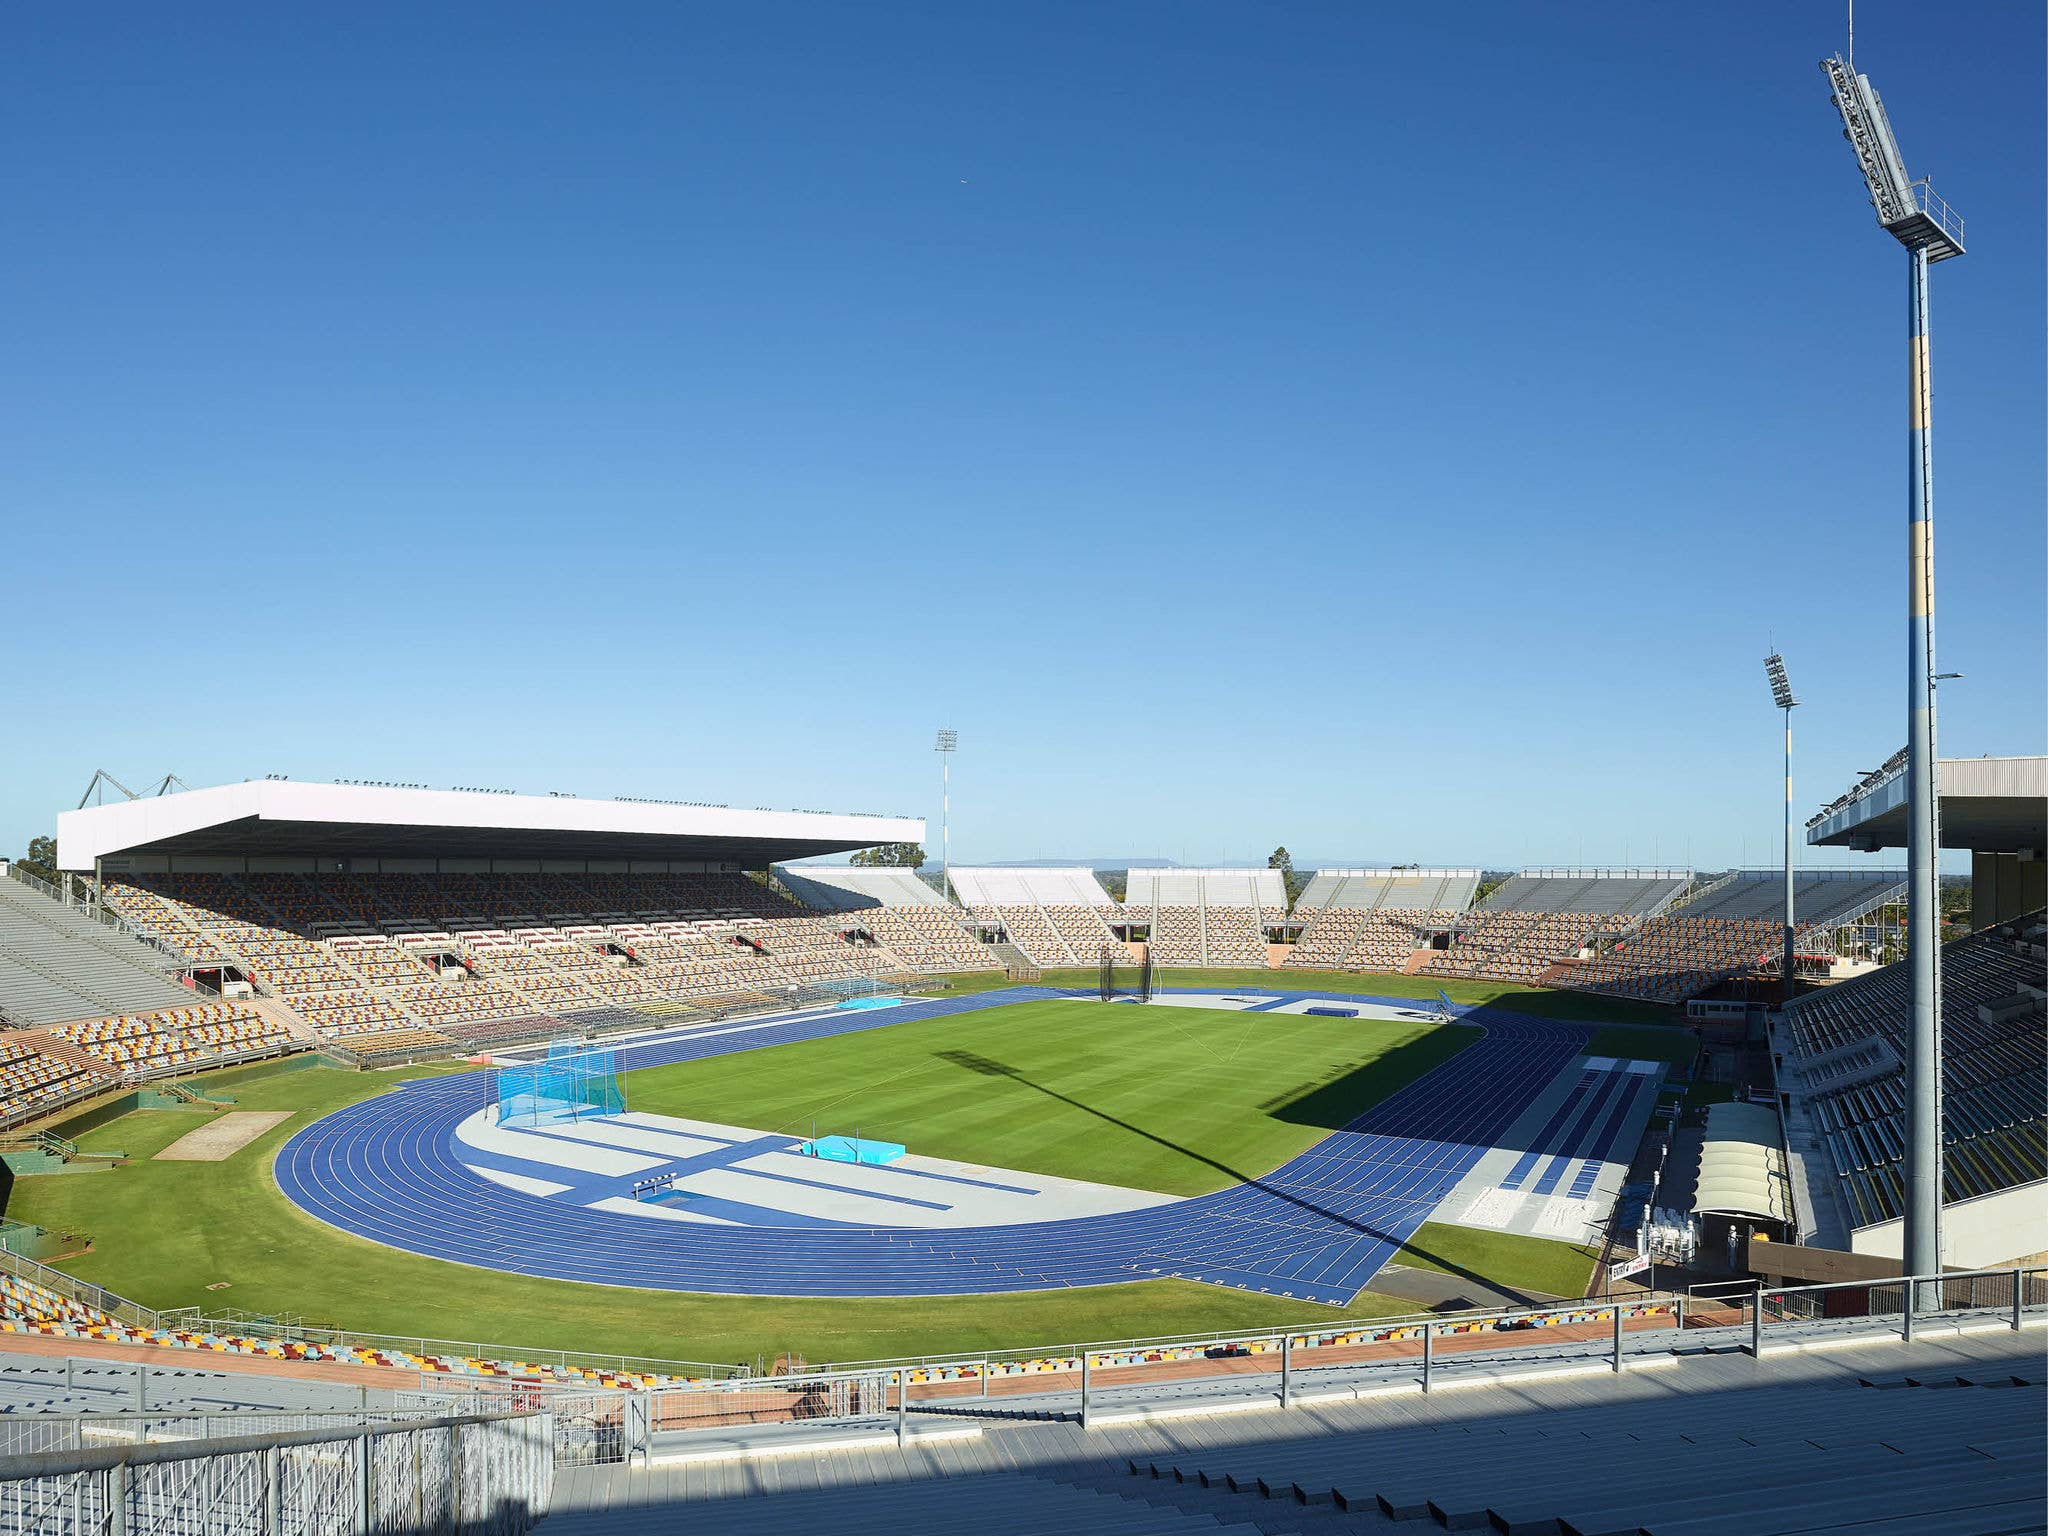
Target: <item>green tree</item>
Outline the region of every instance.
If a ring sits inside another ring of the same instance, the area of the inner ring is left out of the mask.
[[[26,854],[15,862],[25,871],[45,881],[54,883],[57,879],[57,854],[55,838],[48,836],[39,836],[31,839]]]
[[[923,846],[915,843],[896,843],[882,845],[854,853],[849,860],[850,864],[863,867],[895,867],[916,869],[922,867],[927,860]]]
[[[1267,868],[1281,870],[1283,877],[1283,886],[1290,907],[1297,900],[1307,884],[1307,877],[1296,874],[1291,853],[1283,844],[1268,855]]]

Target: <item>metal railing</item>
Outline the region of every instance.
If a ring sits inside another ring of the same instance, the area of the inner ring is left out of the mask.
[[[907,1370],[829,1371],[641,1391],[554,1389],[486,1385],[452,1398],[435,1393],[431,1400],[475,1411],[521,1412],[544,1405],[553,1420],[557,1465],[646,1463],[653,1453],[657,1436],[695,1431],[859,1422],[891,1426],[899,1442],[907,1438],[911,1396],[906,1391]],[[400,1391],[393,1396],[397,1411],[429,1398]]]
[[[1752,1287],[1748,1292],[1719,1297],[1720,1305],[1737,1307],[1749,1332],[1751,1352],[1760,1351],[1765,1331],[1780,1324],[1861,1318],[1879,1320],[1897,1329],[1902,1340],[1911,1342],[1917,1327],[1939,1314],[1996,1314],[2017,1331],[2029,1310],[2048,1307],[2048,1267],[2025,1266],[1947,1273],[1937,1276],[1906,1276],[1779,1288]]]
[[[368,1425],[0,1457],[0,1536],[337,1536],[341,1533],[456,1532],[517,1536],[546,1516],[551,1503],[555,1462],[548,1414],[447,1417],[385,1425]]]
[[[153,1329],[163,1326],[163,1315],[110,1290],[7,1250],[0,1248],[0,1272],[25,1280],[62,1299],[105,1314],[117,1321],[135,1327]]]
[[[1045,1398],[1067,1401],[1084,1426],[1103,1392],[1114,1390],[1128,1400],[1150,1387],[1199,1388],[1206,1396],[1295,1404],[1306,1389],[1363,1375],[1432,1392],[1443,1373],[1466,1361],[1511,1371],[1541,1347],[1549,1357],[1536,1366],[1623,1371],[1629,1358],[1666,1353],[1650,1334],[1667,1331],[1709,1344],[1761,1353],[1770,1335],[1867,1318],[1908,1342],[1937,1316],[1960,1325],[2022,1327],[2028,1315],[2048,1311],[2048,1266],[1786,1288],[1755,1287],[1722,1296],[1659,1292],[1449,1317],[1439,1315],[1161,1341],[1124,1341],[864,1365],[746,1382],[665,1388],[649,1394],[644,1433],[915,1413],[1001,1414],[1004,1396],[1033,1397],[1032,1413],[1043,1411]],[[628,1432],[625,1455],[638,1444]]]
[[[1910,192],[1915,207],[1926,216],[1959,248],[1964,244],[1964,221],[1945,200],[1933,192],[1930,181],[1924,178],[1911,184]]]
[[[313,1345],[324,1348],[486,1361],[515,1361],[562,1371],[575,1370],[620,1375],[722,1379],[748,1376],[751,1370],[743,1364],[656,1358],[556,1348],[381,1333],[308,1324],[297,1319],[245,1313],[204,1314],[194,1307],[161,1311],[154,1326],[186,1332],[246,1337]],[[440,1390],[464,1392],[472,1379],[494,1387],[491,1378],[469,1378],[456,1374],[422,1373],[427,1380],[446,1384]]]
[[[319,1430],[344,1430],[379,1424],[418,1421],[472,1408],[421,1395],[422,1406],[413,1408],[295,1409],[176,1410],[161,1412],[14,1413],[0,1415],[0,1458],[131,1445],[208,1441],[237,1436],[285,1434]]]
[[[916,1373],[948,1372],[962,1367],[983,1366],[999,1380],[1006,1374],[1038,1375],[1063,1363],[1075,1370],[1084,1352],[1100,1361],[1114,1356],[1142,1360],[1156,1355],[1179,1361],[1265,1352],[1261,1345],[1277,1349],[1282,1329],[1203,1332],[1080,1342],[1052,1342],[966,1354],[906,1356],[834,1363],[820,1369],[833,1372],[907,1368]],[[1466,1329],[1498,1325],[1506,1331],[1545,1327],[1566,1314],[1608,1307],[1611,1297],[1565,1300],[1513,1309],[1470,1308],[1456,1311],[1426,1311],[1336,1320],[1290,1330],[1296,1338],[1319,1341],[1303,1347],[1331,1347],[1356,1342],[1386,1342],[1417,1337],[1425,1322]],[[1676,1304],[1680,1293],[1652,1289],[1619,1298],[1631,1305]]]

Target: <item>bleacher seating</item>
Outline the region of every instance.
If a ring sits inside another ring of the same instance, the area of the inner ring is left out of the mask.
[[[1732,976],[1761,973],[1781,967],[1782,926],[1765,920],[1693,916],[1689,906],[1650,920],[1591,959],[1568,962],[1553,984],[1661,1003],[1679,1003]],[[1808,925],[1799,924],[1794,945],[1815,943]]]
[[[111,1074],[149,1074],[176,1067],[212,1063],[228,1056],[240,1056],[289,1043],[290,1035],[253,1011],[231,1003],[197,1004],[142,1016],[120,1016],[68,1022],[50,1027],[49,1033],[102,1062]]]
[[[694,1383],[703,1378],[606,1368],[454,1354],[425,1354],[389,1347],[170,1326],[155,1328],[126,1322],[104,1310],[64,1296],[19,1275],[0,1271],[0,1335],[27,1335],[187,1351],[328,1364],[385,1367],[439,1377],[473,1378],[637,1390]]]
[[[1117,911],[1093,870],[1085,867],[1005,866],[978,867],[962,866],[952,872],[954,889],[984,924],[1003,930],[1008,940],[1036,964],[1047,967],[1094,966],[1107,943],[1117,964],[1131,964],[1133,953],[1114,936],[1109,926]]]
[[[1882,905],[1904,899],[1906,873],[1901,870],[1794,870],[1794,907],[1799,925],[1822,928],[1846,923]],[[1703,918],[1757,920],[1781,929],[1784,919],[1782,870],[1740,870],[1695,895],[1684,907],[1685,915]]]
[[[1530,869],[1507,880],[1481,904],[1483,911],[1638,920],[1656,915],[1677,900],[1694,881],[1690,870],[1587,869]]]
[[[1775,974],[1782,967],[1783,872],[1747,869],[1722,877],[1653,917],[1590,960],[1568,962],[1552,980],[1553,984],[1674,1005],[1733,977]],[[1898,897],[1903,876],[1899,871],[1795,871],[1796,965],[1818,964],[1835,950],[1835,929]]]
[[[191,1003],[142,1015],[113,1015],[0,1034],[0,1123],[12,1123],[81,1096],[124,1082],[284,1052],[299,1044],[289,1032],[247,1005],[225,1001]]]
[[[17,1024],[47,1023],[90,1015],[173,1006],[191,994],[166,972],[172,962],[158,951],[10,878],[0,878],[0,1011]]]
[[[1323,869],[1315,872],[1294,905],[1294,918],[1305,923],[1327,910],[1348,908],[1462,912],[1471,906],[1482,872],[1477,869],[1428,869],[1416,867],[1372,869]]]
[[[537,1015],[557,1016],[745,991],[781,996],[804,982],[868,974],[875,960],[757,880],[733,874],[443,875],[363,873],[337,876],[181,874],[125,877],[109,885],[108,901],[142,927],[209,950],[270,990],[323,1034],[339,1040],[430,1026],[437,1030]]]
[[[1279,869],[1133,868],[1127,872],[1125,901],[1118,921],[1149,928],[1151,959],[1158,965],[1173,967],[1263,967],[1267,960],[1267,932],[1286,922],[1287,902],[1284,878]]]
[[[1604,918],[1590,913],[1536,912],[1487,908],[1466,915],[1453,930],[1449,948],[1433,953],[1417,973],[1434,977],[1486,979],[1531,984],[1552,979],[1551,972],[1564,960],[1575,955],[1600,929]]]
[[[908,970],[926,973],[1002,969],[1002,960],[963,926],[957,907],[922,905],[865,909],[849,917]]]
[[[1200,907],[1188,905],[1161,905],[1152,908],[1149,947],[1149,955],[1155,966],[1198,967],[1204,963],[1202,914]]]
[[[1115,936],[1108,923],[1114,910],[1105,906],[1048,903],[1041,905],[1040,910],[1061,941],[1083,966],[1099,964],[1104,946],[1109,945],[1113,965],[1133,964],[1136,956],[1129,946]]]
[[[882,906],[951,905],[938,889],[910,867],[788,864],[775,867],[774,874],[806,907],[818,911],[850,911]]]
[[[415,1028],[401,1028],[375,1031],[358,1031],[336,1041],[336,1045],[368,1066],[400,1059],[413,1059],[446,1054],[456,1045],[456,1037],[439,1029]]]
[[[1941,1015],[1945,1200],[1951,1203],[2048,1178],[2048,1010],[2043,991],[2043,916],[2039,914],[1943,946]],[[1783,1033],[1812,1117],[1829,1150],[1838,1190],[1853,1227],[1891,1220],[1902,1212],[1906,1109],[1905,1064],[1911,969],[1901,962],[1801,997],[1789,1008]]]
[[[1291,967],[1387,972],[1401,972],[1434,933],[1447,931],[1460,917],[1454,911],[1330,906],[1317,910],[1284,963]]]
[[[1203,949],[1206,965],[1221,967],[1262,967],[1266,964],[1268,942],[1265,927],[1270,912],[1258,908],[1212,905],[1203,908]]]
[[[0,1125],[10,1125],[86,1095],[115,1086],[115,1076],[41,1049],[39,1031],[0,1033]]]

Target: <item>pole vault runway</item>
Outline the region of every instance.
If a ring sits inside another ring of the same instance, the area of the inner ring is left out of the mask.
[[[455,1128],[489,1101],[488,1070],[420,1081],[327,1115],[284,1143],[273,1169],[282,1193],[318,1220],[379,1244],[497,1272],[648,1289],[793,1298],[986,1294],[1178,1277],[1340,1306],[1365,1285],[1588,1040],[1586,1028],[1483,1007],[1460,1011],[1460,1022],[1482,1027],[1483,1037],[1270,1174],[1219,1192],[1111,1214],[996,1226],[924,1227],[684,1224],[549,1199],[496,1183],[465,1168]],[[1067,994],[1021,987],[886,1010],[827,1012],[709,1027],[617,1046],[621,1072]],[[1357,999],[1403,1007],[1412,999]]]

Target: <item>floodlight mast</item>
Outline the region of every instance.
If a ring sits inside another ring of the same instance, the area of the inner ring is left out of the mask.
[[[1793,860],[1794,836],[1793,824],[1791,711],[1798,703],[1792,692],[1781,655],[1774,653],[1764,660],[1775,704],[1784,712],[1785,793],[1784,798],[1784,913],[1782,943],[1782,1003],[1789,1005],[1796,996],[1795,926],[1796,921]]]
[[[1908,1067],[1908,1125],[1902,1258],[1905,1273],[1927,1275],[1941,1272],[1942,1141],[1938,840],[1932,531],[1931,388],[1928,270],[1932,263],[1963,254],[1963,223],[1925,181],[1909,177],[1879,97],[1867,78],[1839,56],[1822,62],[1848,139],[1857,156],[1878,220],[1907,250],[1909,260],[1908,709],[1908,901],[1907,936],[1911,991]]]
[[[942,769],[942,873],[941,896],[946,899],[951,898],[949,870],[950,840],[949,827],[950,793],[950,757],[958,748],[958,731],[953,729],[940,729],[936,735],[935,750],[941,757]]]

